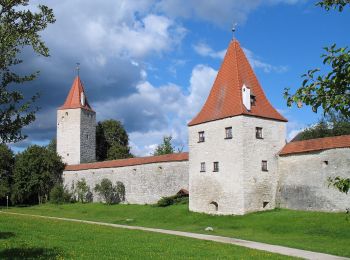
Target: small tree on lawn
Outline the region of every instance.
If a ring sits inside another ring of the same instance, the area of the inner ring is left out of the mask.
[[[97,183],[94,189],[104,200],[106,204],[112,204],[116,202],[116,189],[113,185],[113,184],[109,179],[105,178],[98,184]]]
[[[77,194],[78,201],[82,202],[80,203],[90,202],[92,201],[90,188],[87,184],[85,178],[80,179],[82,180],[77,181],[76,186],[76,190],[75,190]]]
[[[125,200],[125,187],[123,183],[119,181],[116,184],[116,190],[118,201],[118,203],[126,201]]]

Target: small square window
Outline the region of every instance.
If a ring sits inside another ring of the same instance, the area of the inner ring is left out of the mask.
[[[205,162],[201,162],[200,167],[200,172],[205,172],[206,171]]]
[[[213,165],[213,170],[214,172],[218,172],[219,170],[219,162],[214,162]]]
[[[256,127],[256,138],[259,139],[263,139],[263,128],[261,127]]]
[[[232,139],[232,127],[226,127],[225,130],[225,139]]]
[[[197,142],[204,142],[205,140],[204,131],[200,131],[202,132],[198,132],[199,136],[199,141]]]
[[[262,169],[262,171],[268,171],[267,161],[263,160],[261,165]]]

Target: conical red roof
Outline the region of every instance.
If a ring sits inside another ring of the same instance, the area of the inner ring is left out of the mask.
[[[202,109],[198,114],[188,125],[191,126],[211,121],[239,115],[247,115],[283,121],[287,121],[270,103],[266,97],[263,90],[238,41],[234,39],[230,44],[210,93]],[[242,89],[243,85],[250,89],[250,93],[255,96],[255,105],[251,106],[250,111],[244,106],[242,98]]]
[[[93,111],[88,102],[83,85],[81,81],[79,76],[77,76],[74,80],[74,81],[67,97],[65,103],[58,109],[60,110],[67,109],[82,108],[88,110]]]

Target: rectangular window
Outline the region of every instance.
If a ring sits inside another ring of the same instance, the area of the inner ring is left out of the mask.
[[[198,132],[199,136],[199,141],[197,142],[204,142],[205,140],[204,131],[200,131],[202,132]]]
[[[268,161],[263,160],[262,163],[261,168],[262,166],[262,171],[268,171],[267,162]]]
[[[261,127],[256,127],[256,138],[259,139],[263,139],[263,128]]]
[[[219,162],[214,162],[213,165],[213,170],[214,172],[218,172],[219,170]]]
[[[252,95],[251,93],[250,98],[251,106],[255,106],[256,104],[256,99],[255,95]]]
[[[200,172],[205,172],[206,171],[205,162],[201,162],[200,167]]]
[[[225,130],[225,139],[232,139],[232,127],[226,127]]]

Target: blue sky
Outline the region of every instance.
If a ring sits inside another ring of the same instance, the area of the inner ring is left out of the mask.
[[[290,138],[303,128],[315,122],[322,115],[313,113],[309,108],[287,108],[283,95],[283,89],[288,86],[295,90],[301,83],[301,76],[309,69],[323,66],[320,57],[323,47],[336,42],[340,47],[349,45],[348,29],[350,22],[349,7],[341,13],[334,11],[328,12],[314,5],[316,1],[294,0],[228,0],[216,1],[176,0],[104,1],[80,0],[44,1],[34,0],[29,7],[33,9],[40,3],[53,8],[57,21],[54,25],[50,25],[42,35],[51,52],[51,57],[43,59],[26,50],[23,54],[25,62],[21,68],[22,72],[38,68],[41,72],[39,79],[25,87],[26,96],[39,91],[42,95],[38,103],[41,108],[35,123],[24,130],[30,136],[24,141],[13,145],[14,150],[20,150],[31,144],[45,144],[56,135],[56,110],[64,101],[75,75],[74,67],[78,60],[81,64],[81,77],[84,83],[89,101],[97,113],[97,119],[102,120],[110,118],[121,120],[129,133],[132,150],[136,155],[149,155],[165,135],[172,135],[177,146],[187,148],[187,122],[198,112],[206,98],[221,63],[224,52],[232,37],[231,28],[233,23],[238,23],[236,37],[245,51],[271,103],[289,119],[287,137]]]

